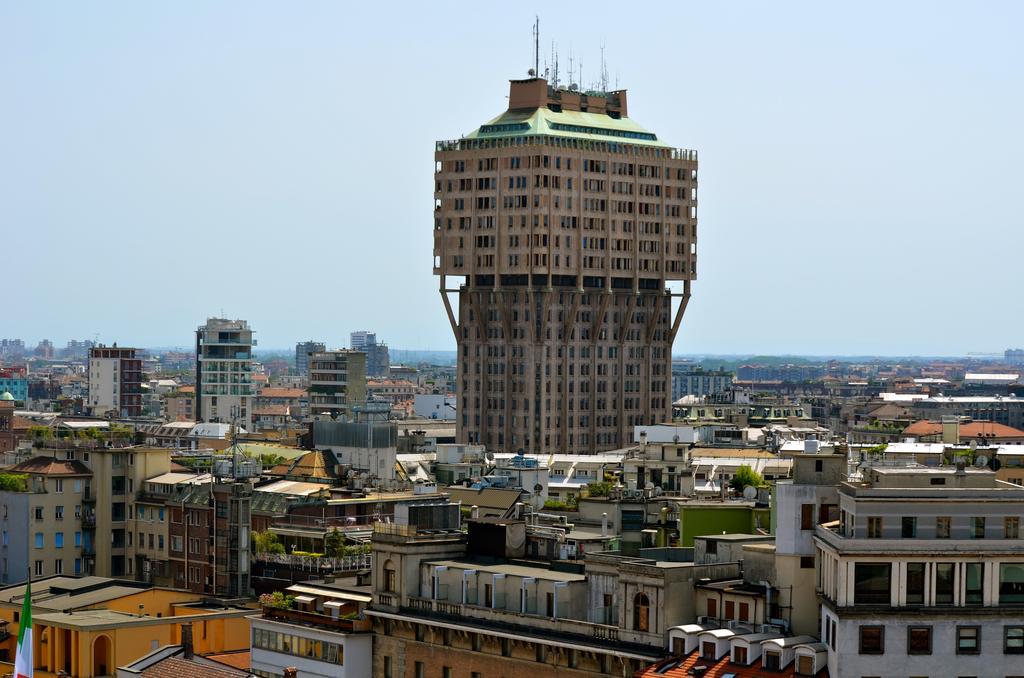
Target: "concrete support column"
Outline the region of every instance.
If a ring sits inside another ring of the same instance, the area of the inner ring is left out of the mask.
[[[906,563],[902,561],[898,561],[893,564],[892,585],[893,583],[892,594],[892,603],[893,607],[902,607],[906,605]]]
[[[953,601],[952,605],[955,607],[961,607],[965,605],[965,564],[960,562],[953,562]]]

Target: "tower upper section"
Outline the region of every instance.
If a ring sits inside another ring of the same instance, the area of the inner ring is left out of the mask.
[[[470,286],[497,287],[544,285],[586,288],[661,290],[668,280],[693,280],[696,275],[697,152],[671,147],[628,117],[626,91],[584,92],[550,87],[544,78],[510,81],[509,109],[461,139],[436,143],[434,273],[468,277]]]

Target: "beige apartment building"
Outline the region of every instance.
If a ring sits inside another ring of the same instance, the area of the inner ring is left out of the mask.
[[[326,414],[334,418],[344,415],[350,415],[352,406],[365,402],[367,395],[366,364],[366,354],[360,351],[350,350],[317,351],[308,355],[309,381],[309,411],[311,416]]]
[[[110,577],[137,577],[137,556],[149,560],[166,553],[167,536],[166,515],[155,506],[137,501],[136,493],[143,491],[146,480],[169,472],[171,467],[170,449],[136,446],[120,448],[97,448],[81,452],[82,460],[93,474],[83,498],[85,521],[86,550],[84,554],[86,574]],[[143,544],[139,544],[139,533],[146,535]],[[151,534],[154,546],[148,547]]]
[[[50,456],[36,456],[7,469],[6,473],[26,475],[25,491],[0,491],[2,506],[0,549],[0,580],[6,583],[16,583],[34,577],[57,575],[79,575],[83,573],[84,523],[83,502],[91,474],[88,468],[79,461],[69,458],[62,451]]]
[[[458,349],[458,441],[482,444],[499,451],[585,453],[617,448],[627,444],[634,425],[659,423],[671,417],[671,347],[685,310],[696,273],[697,152],[672,148],[628,117],[626,91],[586,92],[552,87],[541,77],[511,82],[508,110],[461,139],[436,143],[434,269]]]

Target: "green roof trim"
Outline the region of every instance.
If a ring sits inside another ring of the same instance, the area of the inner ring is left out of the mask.
[[[556,111],[546,108],[507,111],[467,135],[466,139],[487,139],[528,136],[551,136],[596,141],[606,141],[619,139],[631,144],[664,148],[671,147],[658,139],[657,135],[645,129],[629,118],[614,118],[606,114],[575,111]]]

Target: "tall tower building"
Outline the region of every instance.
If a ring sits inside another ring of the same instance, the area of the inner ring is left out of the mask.
[[[511,81],[508,110],[459,140],[437,142],[435,157],[434,269],[458,348],[458,440],[484,444],[494,450],[541,452],[597,452],[631,443],[633,425],[658,423],[671,417],[671,348],[690,295],[690,283],[695,277],[697,152],[671,147],[627,117],[626,91],[586,92],[552,87],[542,78]]]
[[[196,333],[196,417],[198,421],[230,423],[235,416],[243,427],[252,410],[252,378],[253,362],[252,349],[256,342],[247,321],[210,318],[205,325],[198,327]]]
[[[111,347],[101,346],[89,348],[89,364],[88,381],[89,389],[88,408],[93,415],[102,416],[112,412],[115,417],[137,417],[142,415],[142,359],[136,357],[137,349],[120,347],[115,344]]]
[[[318,342],[311,340],[303,342],[297,342],[295,353],[296,373],[303,376],[308,375],[308,370],[309,354],[317,352],[322,352],[326,350],[326,345],[322,342]]]

